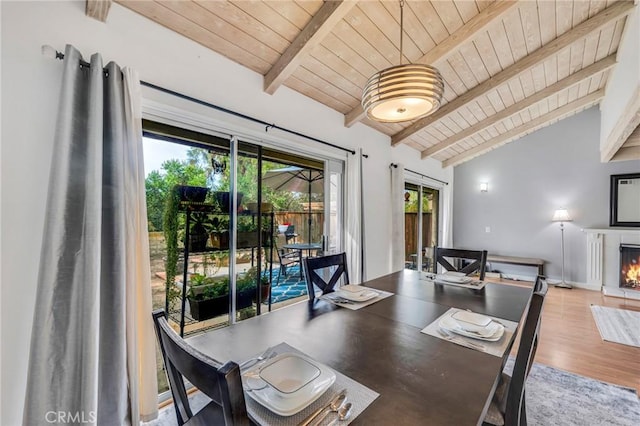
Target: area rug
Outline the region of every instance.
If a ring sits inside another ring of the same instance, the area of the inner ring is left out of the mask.
[[[298,265],[287,268],[287,276],[281,275],[278,281],[278,269],[274,268],[272,272],[272,290],[271,288],[272,303],[276,303],[306,295],[307,291],[306,281],[300,276],[300,270]],[[264,271],[267,273],[264,275],[268,277],[268,271]]]
[[[603,340],[635,347],[640,347],[640,312],[600,306],[595,305],[591,305],[591,310],[598,329]]]
[[[627,388],[598,381],[534,362],[526,383],[526,397],[527,419],[529,425],[550,426],[594,426],[598,425],[617,426],[635,426],[640,425],[640,401],[634,389]],[[513,369],[513,357],[509,358],[506,367],[507,372]]]
[[[526,403],[528,425],[533,426],[640,426],[640,402],[635,390],[598,381],[537,363],[534,363],[526,383]],[[173,404],[161,409],[158,420],[142,425],[155,426],[176,426],[176,416]],[[190,398],[195,412],[207,403],[207,397],[196,391]],[[514,358],[510,356],[505,369],[510,372],[513,367]]]

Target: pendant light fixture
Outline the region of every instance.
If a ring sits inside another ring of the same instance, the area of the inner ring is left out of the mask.
[[[402,64],[403,56],[403,12],[404,0],[400,0],[400,65],[385,69],[373,75],[366,84],[362,97],[362,106],[369,119],[381,122],[401,122],[415,119],[432,114],[439,108],[444,91],[444,84],[441,74],[436,68],[429,65],[417,64]]]

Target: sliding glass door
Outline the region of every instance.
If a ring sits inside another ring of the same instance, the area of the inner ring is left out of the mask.
[[[427,271],[433,270],[433,248],[438,244],[440,191],[436,189],[422,185],[406,182],[404,198],[405,206],[405,268]]]
[[[306,297],[306,287],[301,266],[303,257],[339,251],[342,247],[343,162],[312,159],[301,155],[267,147],[235,137],[200,133],[155,122],[145,121],[145,167],[147,171],[147,198],[154,279],[158,281],[154,291],[154,305],[166,309],[179,332],[184,335],[240,321]]]
[[[152,272],[153,308],[167,310],[170,324],[183,336],[231,324],[307,298],[307,290],[301,263],[304,257],[339,251],[343,248],[343,162],[315,159],[234,137],[208,134],[145,120],[143,124],[147,203]],[[159,370],[159,392],[167,390],[166,376]]]

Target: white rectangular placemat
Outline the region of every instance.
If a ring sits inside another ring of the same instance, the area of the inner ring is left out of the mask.
[[[336,375],[336,380],[332,386],[317,400],[301,411],[291,416],[285,417],[276,414],[264,407],[254,400],[245,392],[245,399],[248,412],[252,419],[260,425],[273,425],[294,426],[300,423],[318,408],[325,405],[342,389],[346,389],[346,399],[345,403],[352,402],[352,407],[351,414],[348,420],[339,422],[340,426],[347,425],[366,409],[379,395],[378,393],[333,369]],[[300,351],[283,342],[273,348],[276,354],[289,353],[294,353],[309,356]],[[319,424],[322,426],[327,425],[337,418],[337,413],[331,413]]]
[[[326,300],[336,305],[352,310],[357,310],[375,303],[388,297],[394,295],[394,293],[376,289],[370,289],[380,294],[378,296],[363,302],[353,302],[343,303],[333,299],[334,297],[338,297],[335,292],[318,297],[324,300]]]
[[[440,330],[439,321],[446,316],[462,310],[457,308],[451,308],[426,327],[421,330],[422,333],[445,340],[447,340],[453,343],[493,355],[498,357],[502,357],[517,327],[518,323],[511,321],[486,315],[504,326],[505,330],[503,335],[498,341],[494,342],[462,336],[452,332],[448,332],[449,336],[444,336],[438,331]]]

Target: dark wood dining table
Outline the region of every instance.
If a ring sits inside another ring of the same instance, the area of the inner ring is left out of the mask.
[[[227,327],[189,338],[189,342],[198,349],[221,361],[232,360],[239,362],[269,347],[284,342],[381,394],[353,423],[365,425],[481,425],[509,351],[501,358],[419,332],[453,306],[519,323],[532,296],[532,289],[489,282],[482,290],[437,284],[419,279],[419,272],[405,270],[365,282],[366,286],[395,293],[390,297],[356,311],[338,307],[318,298],[313,302],[302,302]]]

